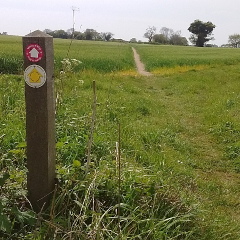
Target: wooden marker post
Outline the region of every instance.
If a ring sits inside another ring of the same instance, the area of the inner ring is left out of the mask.
[[[38,212],[43,208],[47,207],[49,203],[51,195],[54,189],[55,183],[55,115],[54,92],[53,72],[54,67],[53,44],[53,39],[51,36],[40,31],[36,31],[23,37],[24,72],[25,86],[26,114],[26,128],[27,150],[27,166],[28,170],[27,181],[28,196],[31,204],[36,212]]]

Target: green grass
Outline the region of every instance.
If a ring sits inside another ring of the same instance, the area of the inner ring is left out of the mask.
[[[129,45],[122,43],[101,42],[83,41],[73,41],[73,42],[68,55],[67,50],[69,46],[70,40],[59,40],[54,40],[56,61],[57,63],[57,68],[61,69],[58,67],[59,61],[67,57],[67,53],[69,58],[74,58],[80,60],[82,63],[81,68],[95,70],[101,72],[107,72],[127,70],[134,68],[133,58],[131,49]]]
[[[146,64],[147,71],[156,71],[162,68],[172,68],[178,66],[182,67],[187,66],[195,67],[201,65],[211,67],[211,66],[228,65],[232,65],[240,63],[239,57],[240,49],[222,48],[202,48],[179,46],[162,46],[156,45],[158,46],[152,45],[135,45],[136,48],[141,56],[142,61]]]
[[[18,74],[22,71],[23,65],[23,63],[21,37],[9,36],[0,36],[0,73],[17,74]]]
[[[118,139],[117,126],[119,121],[122,127],[121,142],[122,147],[121,190],[121,232],[123,238],[143,238],[162,239],[179,236],[183,236],[187,240],[192,234],[193,230],[188,223],[193,217],[190,207],[181,202],[178,195],[172,192],[168,184],[164,184],[160,177],[149,167],[144,167],[135,159],[138,151],[134,148],[139,145],[137,133],[129,129],[129,120],[134,121],[150,114],[143,108],[134,108],[130,102],[127,102],[128,91],[132,92],[141,90],[135,88],[133,83],[138,80],[133,78],[133,82],[125,84],[129,77],[124,77],[107,75],[85,73],[71,77],[71,82],[68,78],[56,81],[57,92],[60,96],[56,121],[57,133],[57,168],[59,183],[58,191],[55,197],[53,212],[50,217],[42,216],[40,231],[37,233],[36,217],[31,210],[26,211],[24,196],[26,192],[26,181],[24,133],[24,110],[20,111],[19,108],[23,108],[23,95],[18,96],[21,100],[18,105],[10,101],[5,103],[8,110],[2,112],[1,126],[6,126],[11,120],[11,125],[1,128],[1,166],[2,172],[7,172],[8,176],[3,175],[3,186],[1,194],[4,199],[1,212],[4,232],[3,237],[7,238],[16,239],[22,234],[27,239],[40,239],[53,234],[58,229],[57,238],[62,239],[67,237],[88,239],[88,235],[93,235],[95,239],[118,239],[117,217],[116,212],[118,201],[116,166],[114,158],[115,144]],[[98,98],[97,121],[91,158],[91,174],[84,178],[87,141],[88,141],[92,98],[91,93],[92,78],[97,79],[97,92]],[[19,89],[18,92],[23,92],[23,81],[19,81],[15,76],[2,75],[1,82],[5,86],[10,82],[12,91]],[[134,118],[127,117],[131,111]],[[140,97],[131,100],[139,101]],[[15,225],[10,225],[13,221],[16,221]],[[123,106],[118,106],[120,100]],[[131,134],[133,139],[128,139]],[[7,94],[3,93],[2,98]],[[27,237],[26,232],[30,232]]]
[[[219,62],[215,65],[202,70],[198,69],[146,77],[118,72],[108,73],[89,69],[76,73],[68,73],[56,79],[57,111],[56,120],[57,140],[57,170],[59,185],[51,209],[44,212],[37,217],[33,212],[26,207],[26,183],[24,85],[23,77],[15,75],[0,75],[0,192],[2,201],[0,205],[0,219],[1,223],[0,238],[7,239],[40,239],[57,237],[55,239],[119,239],[118,217],[117,213],[119,192],[115,149],[119,133],[118,127],[120,122],[121,130],[121,218],[121,239],[162,239],[239,240],[239,218],[240,214],[239,207],[240,192],[239,187],[240,156],[239,91],[239,64],[225,64],[226,56],[218,54]],[[85,177],[86,163],[86,155],[92,111],[92,80],[96,80],[97,92],[97,114],[91,154],[90,173]],[[194,58],[208,58],[204,51],[217,51],[222,54],[222,49],[209,50],[201,48]],[[178,47],[167,47],[170,55],[165,57],[171,59],[171,53],[180,51]],[[58,46],[64,46],[65,42],[58,41]],[[129,45],[122,45],[124,53]],[[145,45],[139,45],[138,50],[144,49]],[[93,48],[98,45],[103,43],[93,43]],[[223,49],[227,52],[233,49]],[[156,53],[160,46],[156,46]]]
[[[66,58],[72,59],[76,59],[82,62],[79,66],[75,67],[74,71],[80,71],[84,69],[96,71],[106,73],[117,71],[123,71],[130,70],[134,68],[134,64],[131,47],[129,45],[122,43],[115,43],[87,41],[80,41],[74,40],[71,44],[71,40],[54,39],[55,65],[55,71],[57,75],[62,70],[64,70],[61,61]],[[14,74],[22,72],[23,64],[22,41],[21,37],[9,36],[0,36],[0,72],[5,73]],[[70,50],[69,47],[70,43],[71,45]]]

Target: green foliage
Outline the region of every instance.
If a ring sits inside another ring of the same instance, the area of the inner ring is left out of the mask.
[[[9,154],[1,155],[1,160],[0,162],[3,175],[0,175],[0,193],[1,197],[0,210],[0,239],[19,239],[19,237],[24,235],[31,229],[35,226],[37,218],[35,213],[27,208],[25,184],[26,180],[26,170],[22,163],[13,161],[14,159],[9,150]]]
[[[51,222],[49,232],[55,232],[55,236],[59,239],[66,237],[76,239],[87,239],[91,236],[94,239],[115,239],[119,238],[118,219],[117,213],[120,209],[121,215],[120,220],[121,234],[122,238],[134,238],[140,239],[144,238],[161,239],[175,237],[179,239],[183,238],[188,239],[192,234],[190,230],[189,220],[193,217],[191,213],[187,214],[188,210],[174,197],[170,197],[160,188],[151,183],[148,175],[142,178],[139,174],[147,174],[148,170],[140,168],[136,166],[127,165],[122,167],[121,182],[121,205],[118,204],[118,190],[113,187],[117,185],[116,168],[115,163],[105,161],[100,164],[99,171],[83,180],[83,176],[80,169],[74,166],[64,170],[59,167],[59,188],[57,192],[55,203],[53,211],[56,215]],[[56,227],[60,225],[65,227],[60,229],[56,233]],[[48,225],[48,221],[43,225]]]
[[[189,29],[187,30],[194,34],[190,37],[190,41],[195,44],[196,44],[197,47],[203,47],[205,43],[206,42],[210,40],[212,40],[213,39],[208,37],[211,36],[213,30],[216,26],[211,22],[205,22],[205,23],[199,20],[195,20],[192,24],[191,22]]]
[[[150,27],[150,25],[146,30],[145,34],[144,32],[144,37],[148,39],[149,43],[151,43],[156,32],[156,27],[154,26]]]
[[[240,172],[240,140],[239,142],[240,136],[240,130],[239,126],[236,126],[236,124],[232,122],[226,122],[219,126],[215,126],[215,127],[211,129],[211,133],[212,133],[217,137],[219,142],[224,144],[225,146],[225,152],[224,157],[225,155],[226,160],[231,160],[237,172]]]
[[[56,102],[56,119],[57,177],[58,181],[52,202],[48,209],[36,215],[28,204],[26,186],[26,164],[24,81],[22,76],[12,75],[0,75],[0,198],[0,238],[5,239],[128,239],[149,239],[164,240],[169,239],[234,240],[239,238],[238,208],[240,195],[238,184],[239,178],[239,90],[239,79],[238,52],[221,49],[213,50],[179,47],[142,45],[137,47],[145,62],[152,66],[158,67],[162,64],[169,68],[183,64],[208,63],[209,67],[203,71],[198,69],[181,73],[176,72],[171,75],[145,77],[114,72],[107,74],[105,70],[98,72],[89,68],[83,71],[84,59],[94,59],[95,51],[91,52],[89,43],[82,43],[90,53],[84,52],[84,48],[78,45],[70,51],[69,59],[75,58],[78,48],[83,51],[79,68],[58,76],[55,80]],[[120,59],[125,59],[126,69],[131,69],[132,55],[128,45],[107,45],[105,49],[99,48],[99,43],[93,42],[92,49],[99,49],[99,55],[119,52]],[[96,122],[94,130],[89,170],[86,175],[86,165],[92,113],[92,79],[96,80],[97,103]],[[68,42],[58,41],[57,55],[62,61]],[[120,169],[117,160],[116,141],[120,147]],[[108,69],[107,63],[103,62],[102,69]],[[59,60],[59,69],[63,68]]]
[[[229,35],[229,40],[228,41],[229,45],[235,48],[238,48],[240,43],[240,34],[232,34],[234,35]]]
[[[154,44],[155,43],[163,44],[174,45],[178,45],[187,46],[188,44],[188,42],[186,38],[181,36],[181,32],[179,31],[174,32],[173,30],[165,27],[164,27],[160,29],[160,34],[155,34],[153,37]]]
[[[10,176],[8,173],[4,173],[2,177],[0,177],[0,187],[4,187],[3,186],[6,181]]]
[[[15,74],[22,72],[23,62],[22,51],[21,38],[19,37],[5,36],[1,35],[0,38],[0,65],[0,73]]]
[[[1,73],[12,74],[16,74],[20,73],[23,67],[23,60],[20,59],[15,56],[7,55],[1,55],[0,58],[0,71]]]
[[[108,41],[113,37],[111,36],[115,35],[110,32],[102,32],[100,33],[93,29],[87,29],[83,32],[73,31],[73,29],[70,29],[66,31],[62,30],[55,30],[53,31],[49,29],[46,29],[43,31],[55,38],[67,39],[71,39],[73,38],[79,40],[99,40]]]

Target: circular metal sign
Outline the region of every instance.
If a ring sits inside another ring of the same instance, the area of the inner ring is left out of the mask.
[[[27,67],[24,72],[24,77],[25,81],[29,86],[34,88],[38,88],[42,86],[43,86],[46,81],[46,73],[44,69],[40,66],[36,65],[31,65]]]
[[[33,62],[37,62],[41,60],[43,56],[43,51],[40,45],[36,44],[32,44],[28,45],[25,51],[25,54],[29,61]]]

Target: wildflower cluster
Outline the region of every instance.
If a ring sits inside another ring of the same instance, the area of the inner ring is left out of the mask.
[[[75,68],[81,64],[82,64],[82,62],[76,59],[73,59],[65,58],[61,61],[62,65],[62,69],[64,69],[60,72],[63,74],[67,72],[73,72]]]

